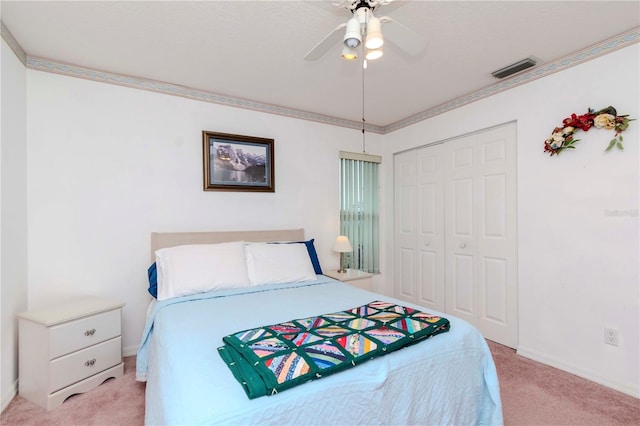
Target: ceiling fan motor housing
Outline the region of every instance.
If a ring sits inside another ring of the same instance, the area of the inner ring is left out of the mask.
[[[361,30],[363,33],[365,32],[367,23],[370,17],[373,16],[372,11],[370,8],[366,7],[362,7],[354,11],[354,15],[358,20],[360,22]]]
[[[352,0],[347,8],[354,12],[362,8],[368,9],[372,11],[378,6],[382,4],[383,2],[379,0]]]

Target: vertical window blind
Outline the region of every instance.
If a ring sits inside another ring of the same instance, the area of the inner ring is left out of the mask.
[[[354,251],[347,258],[345,262],[348,268],[361,270],[372,273],[379,273],[379,198],[378,191],[379,187],[378,176],[381,157],[367,154],[355,153],[340,151],[341,175],[340,231],[340,232],[349,238]]]

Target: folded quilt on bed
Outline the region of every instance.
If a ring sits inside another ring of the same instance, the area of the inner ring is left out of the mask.
[[[297,385],[335,373],[449,330],[450,325],[448,319],[385,301],[375,301],[364,305],[346,310],[237,332],[224,337],[224,346],[218,348],[218,352],[233,374],[243,387],[249,399],[270,395]]]

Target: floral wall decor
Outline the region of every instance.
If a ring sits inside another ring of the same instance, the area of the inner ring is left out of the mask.
[[[571,117],[564,119],[561,126],[554,129],[550,137],[545,140],[544,152],[549,152],[550,156],[556,155],[566,149],[575,149],[574,144],[580,140],[574,138],[574,135],[577,130],[587,131],[593,127],[611,130],[615,130],[614,138],[610,142],[605,151],[609,151],[615,146],[620,149],[624,149],[622,144],[623,138],[621,133],[628,128],[629,122],[635,119],[628,119],[628,115],[617,115],[617,111],[614,107],[610,106],[598,111],[589,108],[587,113],[581,115],[571,114]]]

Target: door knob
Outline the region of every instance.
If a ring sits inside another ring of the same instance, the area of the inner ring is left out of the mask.
[[[461,243],[460,246],[461,250],[462,249],[466,248],[466,243]]]

